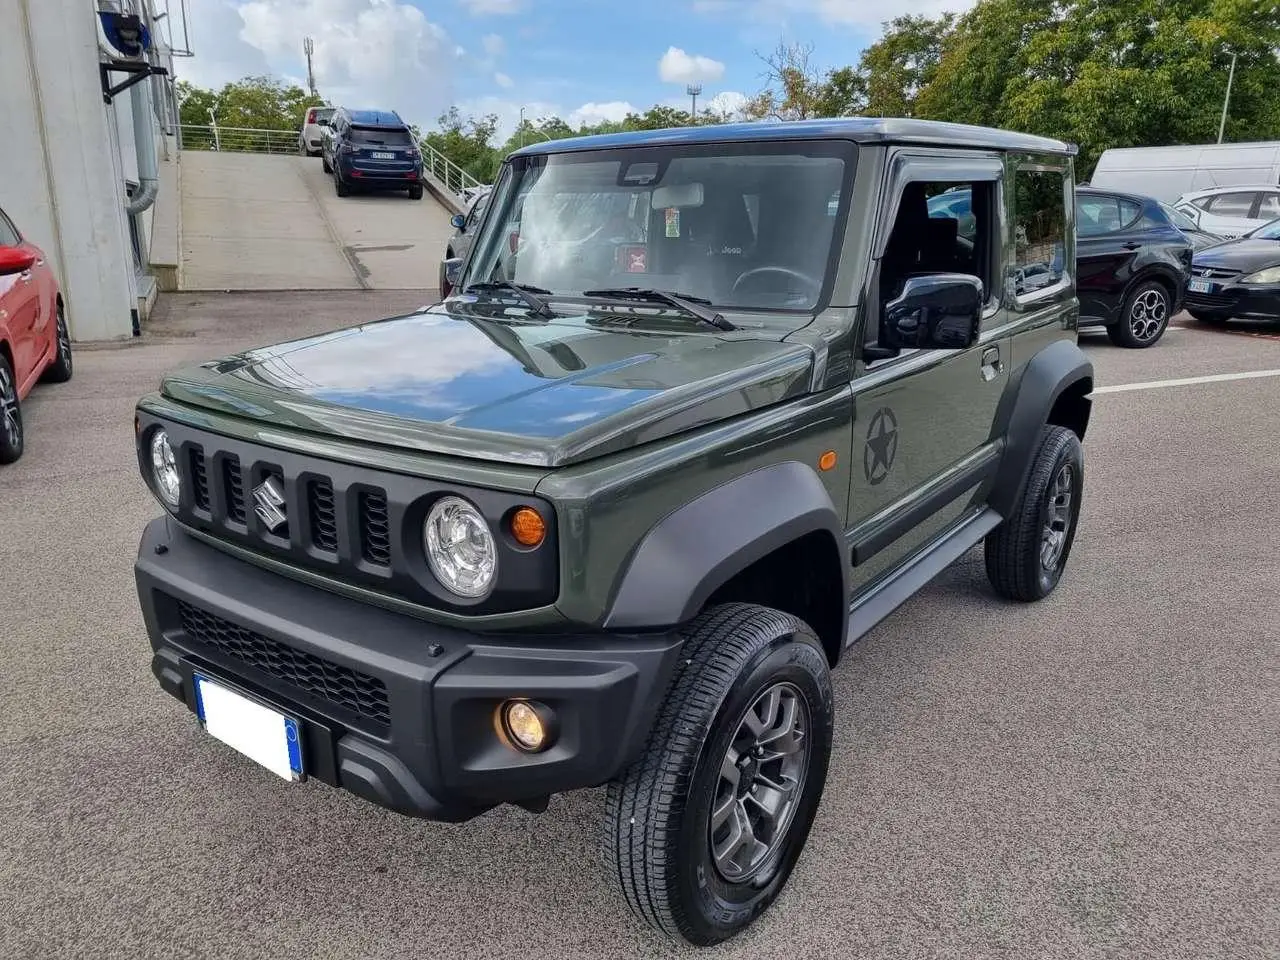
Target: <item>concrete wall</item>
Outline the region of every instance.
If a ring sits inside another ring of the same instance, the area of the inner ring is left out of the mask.
[[[139,294],[124,202],[124,177],[136,177],[128,92],[109,106],[103,102],[99,72],[96,11],[94,0],[0,0],[0,113],[12,138],[0,154],[0,203],[28,238],[43,248],[58,277],[67,305],[72,337],[77,340],[106,340],[130,337]],[[148,220],[145,237],[153,229]]]

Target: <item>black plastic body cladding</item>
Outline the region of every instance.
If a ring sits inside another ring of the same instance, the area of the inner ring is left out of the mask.
[[[843,547],[845,531],[827,492],[814,470],[804,464],[793,461],[762,468],[737,478],[678,508],[649,531],[632,556],[605,621],[606,629],[637,629],[669,627],[689,620],[699,612],[713,593],[733,576],[785,544],[817,531],[830,533],[833,543]],[[847,565],[843,571],[843,603],[846,610],[850,599],[850,576]]]

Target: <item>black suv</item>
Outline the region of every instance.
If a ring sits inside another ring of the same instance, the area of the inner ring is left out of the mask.
[[[322,160],[324,171],[333,175],[336,193],[341,197],[348,196],[353,188],[384,190],[407,190],[410,199],[420,199],[423,194],[423,167],[421,153],[411,128],[393,111],[338,109],[331,120],[331,135],[325,137],[322,146]]]
[[[1076,191],[1077,285],[1080,307],[1080,327],[1104,325],[1113,344],[1133,348],[1150,347],[1162,337],[1171,316],[1181,308],[1191,270],[1193,243],[1174,223],[1155,198],[1082,186]]]

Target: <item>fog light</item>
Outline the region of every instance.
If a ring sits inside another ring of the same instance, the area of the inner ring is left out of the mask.
[[[504,703],[501,708],[502,728],[513,746],[525,752],[534,753],[539,752],[550,746],[553,735],[551,711],[546,707],[523,700],[512,700]]]

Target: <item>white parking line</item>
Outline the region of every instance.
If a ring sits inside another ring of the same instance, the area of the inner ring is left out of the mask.
[[[1092,390],[1093,395],[1136,391],[1190,385],[1276,377],[1280,376],[1280,369],[1264,370],[1152,381],[1103,386]]]

